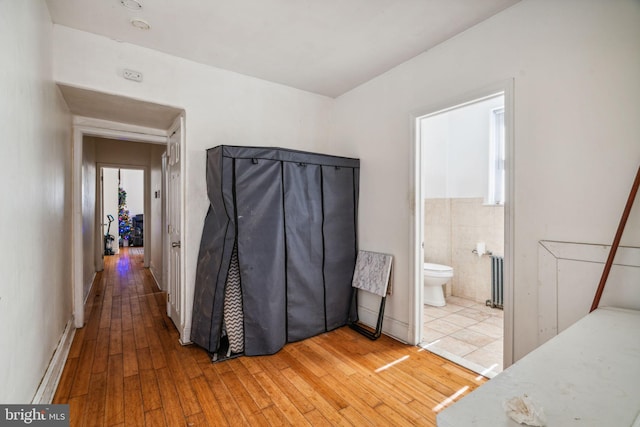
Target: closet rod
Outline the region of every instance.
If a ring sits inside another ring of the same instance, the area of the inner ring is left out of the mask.
[[[634,202],[634,200],[640,186],[640,167],[639,167],[633,184],[624,210],[607,260],[590,310],[591,312],[598,308],[599,303],[615,257],[625,226]]]

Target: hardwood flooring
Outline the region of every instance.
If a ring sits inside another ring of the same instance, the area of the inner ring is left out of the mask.
[[[71,426],[199,426],[356,425],[434,425],[437,412],[483,383],[485,379],[437,356],[413,346],[404,345],[385,336],[376,341],[371,341],[346,327],[286,346],[273,356],[244,357],[213,364],[204,350],[194,345],[180,346],[176,329],[166,314],[166,294],[158,289],[149,271],[143,268],[141,251],[129,251],[125,248],[120,255],[105,257],[105,270],[97,275],[86,308],[86,327],[77,330],[53,403],[69,403]]]

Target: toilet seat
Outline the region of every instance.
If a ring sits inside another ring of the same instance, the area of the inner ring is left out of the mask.
[[[431,263],[424,263],[423,270],[433,277],[451,277],[453,274],[453,268],[449,266]]]

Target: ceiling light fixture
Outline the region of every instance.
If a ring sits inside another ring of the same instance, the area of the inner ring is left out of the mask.
[[[143,20],[138,18],[131,19],[131,25],[132,25],[137,28],[143,30],[148,30],[151,28],[149,23]]]
[[[129,9],[136,10],[141,10],[142,8],[142,4],[136,0],[121,0],[121,5]]]

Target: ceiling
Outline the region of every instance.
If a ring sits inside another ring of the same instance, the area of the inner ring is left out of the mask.
[[[126,97],[89,90],[66,85],[58,83],[58,86],[64,98],[71,113],[76,115],[147,127],[157,129],[167,129],[171,127],[177,117],[183,110],[172,107],[134,99]]]
[[[231,0],[136,0],[143,8],[137,10],[127,9],[122,3],[136,4],[135,0],[46,0],[53,22],[62,25],[153,49],[190,60],[331,97],[336,97],[458,34],[514,4],[520,0]],[[131,20],[136,18],[148,22],[151,29],[143,30],[132,25]]]

